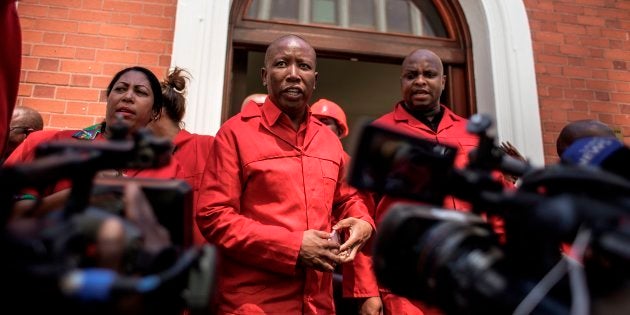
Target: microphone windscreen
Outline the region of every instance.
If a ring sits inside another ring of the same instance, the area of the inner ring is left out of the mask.
[[[602,164],[616,152],[624,148],[624,144],[616,138],[608,137],[586,137],[577,140],[568,147],[561,157],[562,162],[571,165],[592,166],[601,167]]]
[[[572,165],[596,167],[630,180],[630,167],[627,167],[628,161],[630,161],[630,148],[618,139],[610,137],[593,137],[580,139],[574,142],[563,154],[561,158],[562,163]]]

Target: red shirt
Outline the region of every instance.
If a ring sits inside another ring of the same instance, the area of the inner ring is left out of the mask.
[[[214,137],[209,135],[192,134],[185,130],[181,130],[172,141],[175,147],[173,154],[173,158],[179,166],[179,172],[176,177],[184,180],[191,186],[193,194],[192,199],[192,207],[190,211],[192,217],[190,218],[192,238],[193,244],[203,244],[207,242],[200,232],[195,220],[197,206],[196,205],[201,180],[206,164],[207,159],[209,158],[210,150]]]
[[[290,119],[267,98],[264,104],[254,106],[246,105],[243,111],[226,122],[217,133],[200,189],[197,223],[207,240],[218,247],[221,253],[220,267],[217,272],[217,305],[219,314],[262,314],[271,313],[294,314],[334,314],[332,287],[332,273],[296,266],[304,230],[313,229],[330,232],[333,218],[357,217],[373,224],[366,207],[355,189],[346,184],[344,176],[346,167],[343,148],[338,138],[309,113],[297,131],[293,129]]]
[[[21,28],[15,5],[15,1],[11,0],[2,0],[0,3],[0,72],[0,157],[4,156],[4,152],[9,132],[9,127],[16,101],[18,92],[20,76],[21,58]]]

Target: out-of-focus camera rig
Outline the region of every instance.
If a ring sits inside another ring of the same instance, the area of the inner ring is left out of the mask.
[[[179,196],[178,201],[168,200],[172,208],[155,214],[159,223],[166,227],[173,241],[158,252],[145,251],[142,244],[144,237],[141,227],[126,218],[119,206],[106,208],[93,205],[92,200],[96,174],[101,170],[138,168],[156,168],[166,165],[171,157],[172,145],[169,140],[153,136],[149,130],[142,129],[128,137],[125,125],[115,125],[112,139],[105,141],[54,141],[39,145],[35,161],[0,168],[0,205],[2,209],[2,231],[0,237],[0,248],[4,254],[0,267],[3,307],[25,314],[39,314],[47,312],[70,314],[181,314],[185,309],[190,314],[209,314],[209,300],[213,286],[216,252],[213,246],[192,246],[182,234],[186,229],[171,222],[184,223],[184,216],[191,216],[190,210],[183,209],[182,195],[190,191],[181,187],[189,187],[185,182],[176,180],[153,181],[150,188],[161,192],[162,196]],[[42,216],[26,218],[12,218],[11,213],[15,195],[24,189],[36,189],[53,184],[62,179],[69,179],[72,183],[70,197],[63,208]],[[124,228],[123,267],[114,270],[95,263],[95,239],[101,224],[111,218],[120,219]],[[134,179],[121,178],[118,189]],[[110,180],[109,187],[118,186]],[[141,180],[136,183],[144,189]]]
[[[604,314],[628,312],[630,293],[630,181],[614,172],[595,167],[559,164],[538,168],[506,155],[495,143],[488,131],[492,121],[487,116],[473,115],[467,127],[468,131],[479,136],[479,147],[470,153],[468,165],[461,170],[452,166],[457,149],[404,134],[384,126],[369,124],[363,128],[354,157],[349,177],[350,185],[392,196],[416,200],[418,203],[399,203],[392,206],[379,224],[374,245],[374,267],[379,284],[397,294],[434,304],[451,314]],[[472,203],[473,210],[469,213],[438,208],[448,194]],[[508,189],[496,176],[497,171],[520,177],[520,186]],[[496,216],[504,222],[503,239],[484,217]]]

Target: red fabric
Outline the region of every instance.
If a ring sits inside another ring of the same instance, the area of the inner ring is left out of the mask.
[[[444,113],[437,130],[434,131],[407,112],[401,102],[396,105],[394,110],[376,120],[373,124],[381,124],[412,135],[454,147],[458,149],[455,161],[455,167],[463,168],[468,162],[468,153],[478,145],[478,137],[466,131],[467,120],[457,115],[446,107],[442,105]],[[438,309],[430,309],[421,302],[407,299],[381,290],[385,314],[423,314],[422,309],[428,314],[439,314]],[[375,222],[379,223],[384,215],[393,203],[400,201],[411,201],[385,196],[378,202],[375,218]],[[469,211],[470,205],[449,195],[445,200],[444,208]]]
[[[289,119],[268,98],[263,105],[245,107],[243,111],[226,122],[217,132],[200,190],[197,223],[205,238],[220,249],[221,257],[217,278],[217,306],[219,314],[262,314],[271,313],[294,314],[333,314],[332,274],[296,266],[304,230],[311,229],[330,232],[333,218],[357,217],[373,224],[365,206],[354,188],[347,185],[344,177],[346,166],[344,152],[339,139],[310,114],[296,133]]]
[[[28,136],[14,151],[7,159],[4,165],[10,165],[14,164],[31,162],[35,157],[35,151],[38,145],[45,142],[61,140],[92,141],[106,141],[102,133],[98,133],[94,140],[77,139],[72,137],[79,130],[65,130],[61,131],[51,130],[36,131]],[[135,177],[151,178],[172,179],[177,178],[180,166],[172,159],[168,165],[158,169],[149,169],[137,170],[131,169],[123,171],[124,176]],[[64,179],[45,189],[42,198],[51,194],[72,187],[69,180]],[[35,193],[30,191],[27,193]]]
[[[21,28],[15,5],[15,1],[11,0],[0,0],[0,39],[2,43],[0,50],[0,156],[4,155],[7,140],[9,132],[9,128],[13,110],[15,106],[19,87],[21,60]]]
[[[180,171],[176,178],[183,179],[191,186],[193,194],[192,199],[191,219],[192,225],[192,230],[186,233],[192,233],[192,238],[193,244],[201,245],[207,242],[201,233],[195,221],[198,194],[202,176],[204,171],[214,137],[209,135],[192,134],[185,130],[181,130],[172,141],[175,147],[173,157],[179,165]]]

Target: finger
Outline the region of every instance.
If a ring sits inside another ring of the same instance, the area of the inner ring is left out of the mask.
[[[333,230],[337,230],[350,227],[356,222],[353,222],[357,219],[351,217],[350,218],[346,218],[341,220],[338,222],[333,226]]]
[[[331,237],[330,233],[322,231],[316,230],[311,230],[316,237],[327,240],[331,238]]]
[[[351,262],[355,259],[356,255],[357,254],[359,249],[358,246],[357,246],[352,247],[348,252],[347,250],[345,255],[340,255],[341,264],[342,263],[346,263]]]

